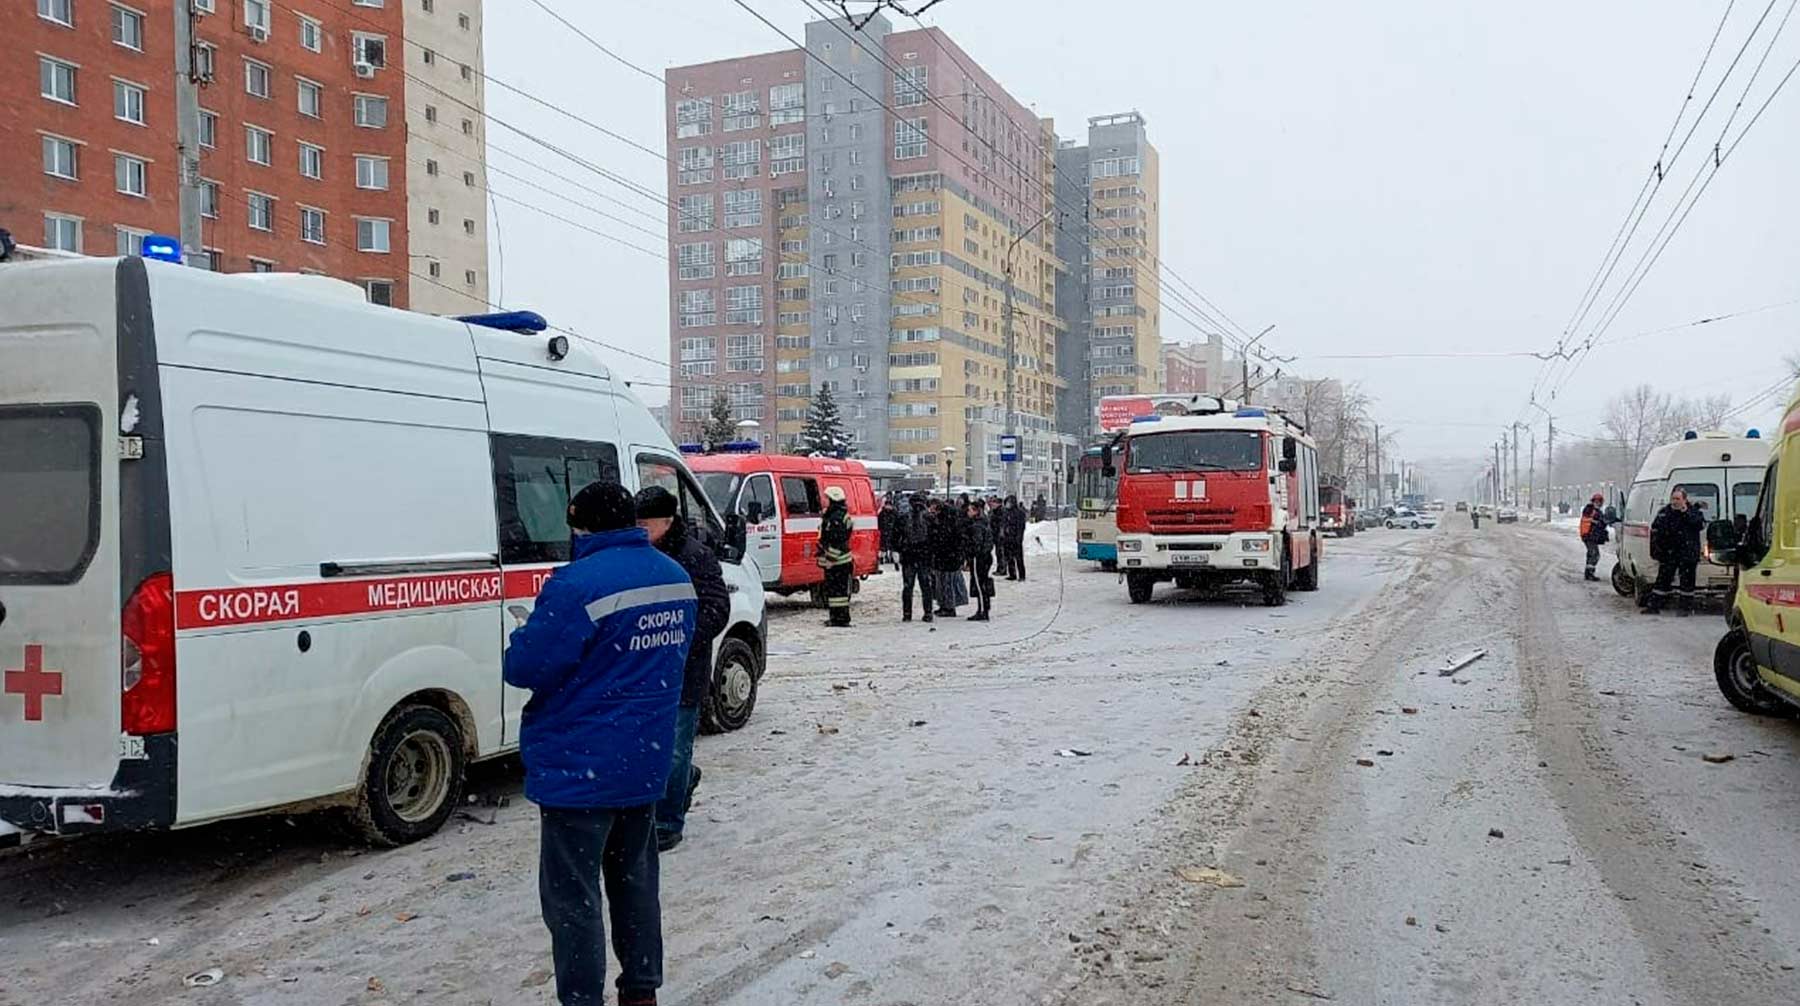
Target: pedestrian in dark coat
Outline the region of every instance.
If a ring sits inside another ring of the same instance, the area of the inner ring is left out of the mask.
[[[1047,501],[1044,495],[1040,493],[1031,506],[1029,515],[1031,522],[1040,523],[1046,519],[1047,513]]]
[[[1679,580],[1679,615],[1689,615],[1694,604],[1697,567],[1702,555],[1701,538],[1706,522],[1703,506],[1691,506],[1683,489],[1673,490],[1669,504],[1662,508],[1652,522],[1650,538],[1651,558],[1658,563],[1658,573],[1644,609],[1648,613],[1658,613],[1676,592],[1672,589]]]
[[[975,583],[973,594],[978,606],[976,612],[967,620],[978,621],[989,621],[993,591],[993,582],[991,572],[994,546],[990,521],[983,519],[983,506],[978,500],[970,503],[968,509],[970,531],[967,545],[970,570]]]
[[[1010,574],[1007,563],[1009,556],[1003,544],[1006,539],[1006,521],[1004,508],[997,498],[990,497],[983,511],[986,516],[993,543],[993,564],[997,575],[1004,575],[1008,579],[1015,579]],[[973,569],[970,575],[973,581]]]
[[[1024,557],[1024,540],[1027,524],[1027,514],[1015,497],[1008,497],[1004,508],[1002,521],[1003,537],[999,544],[1006,553],[1001,567],[1006,570],[1008,579],[1026,580]]]
[[[1599,581],[1596,570],[1600,557],[1600,547],[1608,542],[1609,537],[1607,517],[1603,509],[1604,495],[1596,493],[1584,508],[1580,518],[1579,533],[1586,552],[1585,581]]]
[[[658,485],[642,489],[636,499],[637,522],[660,551],[680,564],[693,583],[698,609],[685,667],[668,784],[656,810],[658,852],[668,852],[682,841],[686,815],[703,773],[692,761],[700,709],[709,692],[713,673],[713,641],[729,623],[731,602],[718,557],[691,529],[679,512],[679,502],[673,494]]]
[[[923,621],[930,622],[934,619],[937,575],[932,562],[932,519],[928,512],[925,498],[921,495],[914,499],[905,516],[899,519],[897,535],[901,560],[903,621],[912,621],[913,590],[915,581],[921,589]]]
[[[698,606],[689,576],[676,561],[660,553],[636,524],[632,493],[615,483],[595,482],[578,492],[568,506],[572,559],[545,580],[529,618],[512,633],[503,661],[503,680],[532,693],[524,708],[519,738],[527,798],[541,807],[539,889],[543,918],[551,934],[557,993],[562,1003],[600,1003],[605,995],[605,931],[602,890],[621,973],[617,983],[620,1006],[653,1006],[663,978],[658,858],[655,843],[655,804],[666,789],[686,661],[695,633]]]
[[[817,549],[817,563],[824,571],[824,588],[829,614],[827,625],[834,627],[850,627],[850,597],[854,568],[851,550],[852,523],[847,511],[847,495],[841,486],[829,486],[825,491],[828,504],[822,516]]]
[[[897,531],[900,519],[900,515],[892,498],[884,498],[882,506],[878,514],[878,528],[882,561],[893,561],[898,569],[898,554],[899,548]]]
[[[962,522],[948,505],[941,501],[934,501],[931,510],[930,542],[933,568],[938,573],[937,608],[936,614],[940,616],[955,616],[955,606],[967,600],[961,571],[966,559]]]

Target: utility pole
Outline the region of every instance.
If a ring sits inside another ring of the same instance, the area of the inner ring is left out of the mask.
[[[1383,499],[1385,485],[1382,474],[1381,459],[1381,431],[1379,422],[1374,422],[1373,426],[1374,434],[1373,439],[1374,449],[1375,505],[1377,509],[1385,505]]]
[[[1241,351],[1241,364],[1243,395],[1242,404],[1247,405],[1251,404],[1253,390],[1250,381],[1249,358],[1251,348],[1277,326],[1271,323],[1255,337],[1244,344]]]
[[[1005,374],[1005,434],[1011,437],[1014,448],[1014,459],[1005,463],[1007,495],[1017,496],[1019,488],[1019,457],[1023,449],[1017,430],[1017,414],[1015,408],[1015,398],[1017,353],[1014,332],[1014,300],[1013,255],[1018,245],[1056,212],[1052,208],[1029,227],[1013,238],[1008,247],[1004,261],[1005,293],[1003,316],[1006,359]]]
[[[210,268],[210,260],[204,251],[201,224],[202,198],[199,134],[200,118],[199,87],[205,82],[198,67],[199,44],[195,29],[199,15],[193,3],[184,1],[173,5],[175,66],[174,89],[177,137],[177,164],[179,235],[186,262],[197,267]]]
[[[1520,440],[1518,433],[1525,424],[1515,421],[1512,426],[1513,437],[1512,442],[1512,494],[1515,506],[1521,506],[1519,502],[1521,485],[1519,465],[1519,452]],[[1522,505],[1529,508],[1528,501]]]
[[[1550,521],[1555,489],[1554,466],[1554,417],[1547,408],[1533,401],[1531,405],[1545,414],[1548,424],[1548,431],[1546,455],[1546,482],[1545,515],[1546,522]]]
[[[1494,505],[1497,509],[1502,505],[1501,498],[1503,479],[1501,460],[1504,448],[1504,433],[1503,441],[1494,445],[1493,472],[1493,481]]]

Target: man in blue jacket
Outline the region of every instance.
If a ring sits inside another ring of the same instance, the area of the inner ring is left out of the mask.
[[[520,741],[526,772],[526,797],[541,806],[540,895],[543,916],[551,934],[559,1001],[567,1006],[603,1003],[605,965],[600,881],[603,875],[619,968],[619,1006],[653,1006],[662,980],[662,942],[654,809],[666,786],[686,657],[694,639],[697,607],[693,585],[680,565],[657,550],[636,523],[633,496],[619,484],[595,482],[576,493],[567,510],[573,536],[572,559],[545,582],[529,620],[513,632],[502,669],[506,683],[533,691],[523,711]]]

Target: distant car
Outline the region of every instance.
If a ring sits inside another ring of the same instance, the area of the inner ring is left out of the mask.
[[[1496,519],[1498,523],[1516,523],[1519,518],[1519,512],[1514,508],[1510,507],[1506,507],[1499,510],[1498,514]]]
[[[1467,501],[1458,501],[1455,505],[1455,512],[1467,512],[1469,508]]]
[[[1408,510],[1397,509],[1384,521],[1384,526],[1389,529],[1403,528],[1414,529],[1435,526],[1436,521],[1434,517]]]
[[[1494,511],[1492,505],[1488,504],[1480,504],[1477,508],[1477,512],[1484,517],[1493,517]]]

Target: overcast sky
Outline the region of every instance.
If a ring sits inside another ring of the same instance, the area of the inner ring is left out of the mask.
[[[1019,99],[1079,137],[1088,116],[1137,108],[1162,154],[1162,259],[1251,332],[1278,325],[1265,343],[1301,374],[1359,381],[1377,400],[1377,417],[1400,432],[1399,452],[1415,458],[1476,458],[1514,418],[1542,419],[1524,406],[1540,363],[1528,358],[1332,360],[1326,354],[1546,351],[1554,347],[1660,149],[1726,3],[1722,0],[1527,0],[1506,4],[1402,0],[1373,5],[1307,0],[1277,4],[1144,0],[942,0],[924,19],[946,30]],[[1800,206],[1800,81],[1793,82],[1751,131],[1609,330],[1609,339],[1800,298],[1795,238]],[[667,283],[664,263],[510,202],[498,202],[505,301],[658,360],[667,358]],[[1781,353],[1800,351],[1800,303],[1729,321],[1621,342],[1588,357],[1553,403],[1562,428],[1595,432],[1606,397],[1638,381],[1681,393],[1750,395],[1770,385]],[[526,0],[489,0],[487,73],[655,149],[664,123],[659,85],[599,53]],[[788,45],[730,0],[627,5],[616,0],[544,0],[610,48],[652,71]],[[490,113],[661,193],[661,161],[490,84]],[[1601,302],[1605,303],[1710,151],[1790,0],[1780,0],[1662,188]],[[527,172],[509,149],[651,214],[655,221],[553,179],[544,184],[660,233],[658,206],[491,123],[492,166]],[[1681,128],[1677,142],[1767,5],[1737,2]],[[663,242],[496,174],[491,188],[660,251]],[[1800,14],[1777,42],[1732,135],[1800,56]],[[795,37],[811,15],[800,0],[750,0]],[[666,383],[665,368],[614,354],[608,357],[623,374]],[[1165,313],[1164,339],[1198,339],[1199,332]],[[646,401],[664,401],[664,388],[643,386]]]

